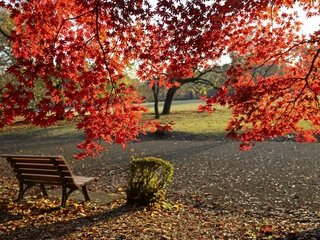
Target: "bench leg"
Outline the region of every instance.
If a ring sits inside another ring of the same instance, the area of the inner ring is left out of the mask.
[[[23,199],[23,196],[25,192],[24,185],[22,182],[19,182],[19,192],[17,201],[19,201]]]
[[[66,205],[67,200],[69,196],[73,191],[77,190],[77,188],[70,188],[69,192],[68,190],[67,192],[67,187],[63,186],[62,189],[62,194],[61,207],[65,207]],[[84,185],[81,190],[84,196],[85,200],[86,201],[90,201],[90,200],[87,190],[86,185]]]
[[[40,184],[40,188],[44,197],[47,197],[48,195],[48,194],[45,188],[44,184]]]
[[[69,196],[73,191],[77,190],[77,188],[71,188],[69,189],[71,190],[67,191],[67,187],[63,186],[62,187],[62,196],[61,207],[65,207],[66,205],[67,200]]]
[[[25,184],[23,182],[19,182],[19,190],[18,199],[15,201],[19,201],[22,200],[25,193],[27,189],[31,188],[34,184],[26,184],[26,187]]]
[[[86,201],[90,201],[90,200],[87,190],[86,185],[82,186],[82,192],[84,196],[85,200]]]
[[[66,187],[63,186],[62,189],[62,194],[61,207],[65,208],[67,199],[67,191]]]

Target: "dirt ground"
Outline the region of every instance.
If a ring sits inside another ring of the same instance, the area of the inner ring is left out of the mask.
[[[92,195],[92,202],[101,206],[108,204],[117,198],[123,198],[122,192],[125,186],[126,170],[132,156],[155,156],[171,161],[175,168],[174,182],[169,190],[169,200],[174,203],[178,203],[188,210],[183,220],[172,219],[175,215],[170,213],[171,231],[180,231],[180,235],[165,234],[162,232],[168,230],[166,226],[156,228],[160,232],[153,232],[142,235],[127,234],[121,235],[100,235],[96,238],[87,237],[83,239],[320,239],[320,230],[319,226],[320,214],[320,172],[319,143],[308,144],[289,141],[273,141],[257,144],[251,151],[245,152],[239,150],[239,144],[219,137],[214,137],[209,140],[194,136],[183,136],[176,133],[162,139],[146,138],[140,142],[130,143],[125,150],[118,146],[110,146],[109,150],[97,159],[73,160],[72,155],[77,152],[76,145],[81,139],[81,134],[74,135],[65,134],[47,137],[42,129],[33,134],[8,133],[0,135],[0,153],[47,154],[62,154],[67,158],[75,173],[90,176],[96,176],[100,178],[98,182],[90,185],[89,189]],[[3,178],[14,179],[11,169],[4,159],[0,159],[0,171]],[[209,225],[201,225],[197,231],[190,235],[190,231],[183,228],[180,224],[192,224],[193,221],[195,225],[201,222]],[[23,232],[15,231],[0,234],[1,239],[9,239],[15,236],[21,237]],[[143,222],[151,224],[160,220],[151,220],[145,216]],[[62,237],[53,233],[46,239]],[[6,226],[13,224],[15,220],[5,221]],[[60,191],[51,192],[59,197]],[[82,195],[72,195],[71,197],[76,199]],[[69,239],[75,239],[71,233]]]

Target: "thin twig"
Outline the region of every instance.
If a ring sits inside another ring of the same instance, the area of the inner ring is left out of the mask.
[[[0,28],[0,33],[9,40],[10,39],[10,35],[5,32],[5,31]]]

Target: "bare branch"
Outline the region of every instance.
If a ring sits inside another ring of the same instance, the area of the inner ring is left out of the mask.
[[[112,85],[113,89],[115,88],[113,80],[106,56],[106,52],[100,38],[99,25],[99,8],[100,0],[98,0],[96,6],[95,11],[96,17],[95,21],[96,27],[96,35],[97,39],[100,49],[102,52],[103,56],[103,60],[106,68],[109,74],[110,81]]]
[[[196,82],[194,83],[207,85],[217,90],[221,88],[215,85],[215,84],[210,81],[206,79],[204,79],[198,78],[200,79],[196,79],[195,81]]]
[[[309,70],[305,78],[305,79],[308,83],[308,79],[312,72],[313,71],[315,62],[318,57],[320,53],[320,48],[319,48],[316,53],[312,60]]]
[[[10,35],[5,32],[5,31],[0,28],[0,33],[9,40],[10,39]]]
[[[95,8],[94,8],[90,10],[77,16],[65,19],[64,19],[59,27],[58,31],[57,31],[55,36],[54,39],[52,46],[54,47],[58,39],[58,35],[59,35],[62,28],[67,21],[75,20],[80,18],[84,16],[93,12],[94,12]],[[90,39],[91,41],[91,38]]]
[[[291,47],[284,51],[277,54],[273,55],[268,58],[262,63],[258,66],[254,68],[253,69],[253,78],[256,74],[256,71],[274,58],[276,59],[272,62],[271,66],[272,66],[281,58],[286,54],[290,52],[292,50],[300,45],[306,44],[309,43],[315,43],[319,41],[318,39],[314,40],[304,40],[300,42],[293,44]],[[267,73],[271,68],[272,67],[269,67],[266,72]]]

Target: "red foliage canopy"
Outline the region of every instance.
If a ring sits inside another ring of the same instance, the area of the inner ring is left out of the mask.
[[[83,151],[76,156],[81,158],[95,155],[103,149],[100,141],[124,144],[129,140],[133,140],[150,125],[142,122],[142,112],[146,110],[140,105],[142,100],[131,86],[121,80],[124,69],[133,61],[139,61],[140,65],[138,73],[142,79],[151,80],[155,78],[165,85],[170,86],[172,79],[190,76],[195,69],[211,68],[224,53],[231,53],[238,60],[228,71],[229,79],[221,88],[216,96],[206,99],[204,110],[212,110],[213,104],[218,103],[230,107],[234,113],[228,127],[229,135],[241,139],[244,143],[243,148],[249,147],[254,141],[261,141],[268,137],[282,136],[292,132],[297,132],[298,140],[313,141],[312,133],[317,133],[320,121],[318,96],[319,90],[319,31],[307,38],[298,34],[300,25],[294,13],[288,13],[282,8],[294,6],[294,0],[251,0],[247,1],[227,0],[212,1],[190,0],[185,3],[179,1],[159,0],[156,7],[152,8],[147,0],[121,0],[117,1],[105,0],[40,0],[18,1],[13,0],[9,3],[0,0],[0,6],[7,8],[11,13],[16,27],[10,37],[16,62],[7,70],[16,76],[17,81],[8,83],[0,89],[0,128],[13,122],[15,116],[22,115],[27,121],[39,126],[45,127],[55,124],[60,117],[71,119],[78,116],[78,129],[85,131],[85,141],[78,145]],[[309,15],[317,15],[320,11],[319,3],[307,1],[298,1]],[[305,119],[315,128],[311,131],[303,129],[298,124]],[[34,95],[35,89],[40,86],[43,92],[42,96]],[[275,65],[278,69],[273,75],[268,74]]]
[[[80,116],[77,128],[85,131],[85,141],[78,146],[84,150],[77,157],[86,157],[90,155],[94,155],[102,149],[100,140],[125,144],[126,141],[135,139],[145,126],[141,124],[141,112],[145,110],[140,105],[141,101],[134,89],[121,81],[123,71],[140,50],[139,41],[142,37],[144,20],[147,16],[146,12],[147,6],[138,1],[83,1],[77,0],[41,1],[14,1],[10,4],[5,5],[11,12],[16,27],[11,36],[13,52],[17,62],[7,70],[16,76],[17,82],[9,83],[1,89],[0,118],[0,128],[12,122],[15,116],[20,115],[33,124],[45,127],[55,124],[59,118],[63,116],[69,119]],[[34,89],[40,84],[45,92],[38,99],[34,94]]]
[[[242,32],[248,26],[248,35],[242,35],[231,33],[233,37],[228,47],[239,60],[228,72],[229,78],[216,96],[206,99],[206,106],[201,109],[212,111],[214,102],[225,105],[232,109],[233,117],[230,121],[227,130],[230,137],[242,140],[241,149],[249,149],[257,141],[263,141],[267,138],[273,138],[295,133],[297,141],[316,142],[315,134],[319,134],[320,125],[319,100],[320,87],[319,82],[320,50],[319,46],[320,38],[320,31],[315,32],[309,36],[304,36],[299,32],[301,24],[298,20],[297,12],[288,13],[279,7],[292,7],[294,1],[273,1],[274,5],[268,6],[269,10],[261,14],[261,20],[255,23],[254,30],[250,28],[249,18],[242,23],[245,27],[241,27]],[[300,1],[300,7],[304,9],[308,16],[320,15],[320,4],[312,1]]]

